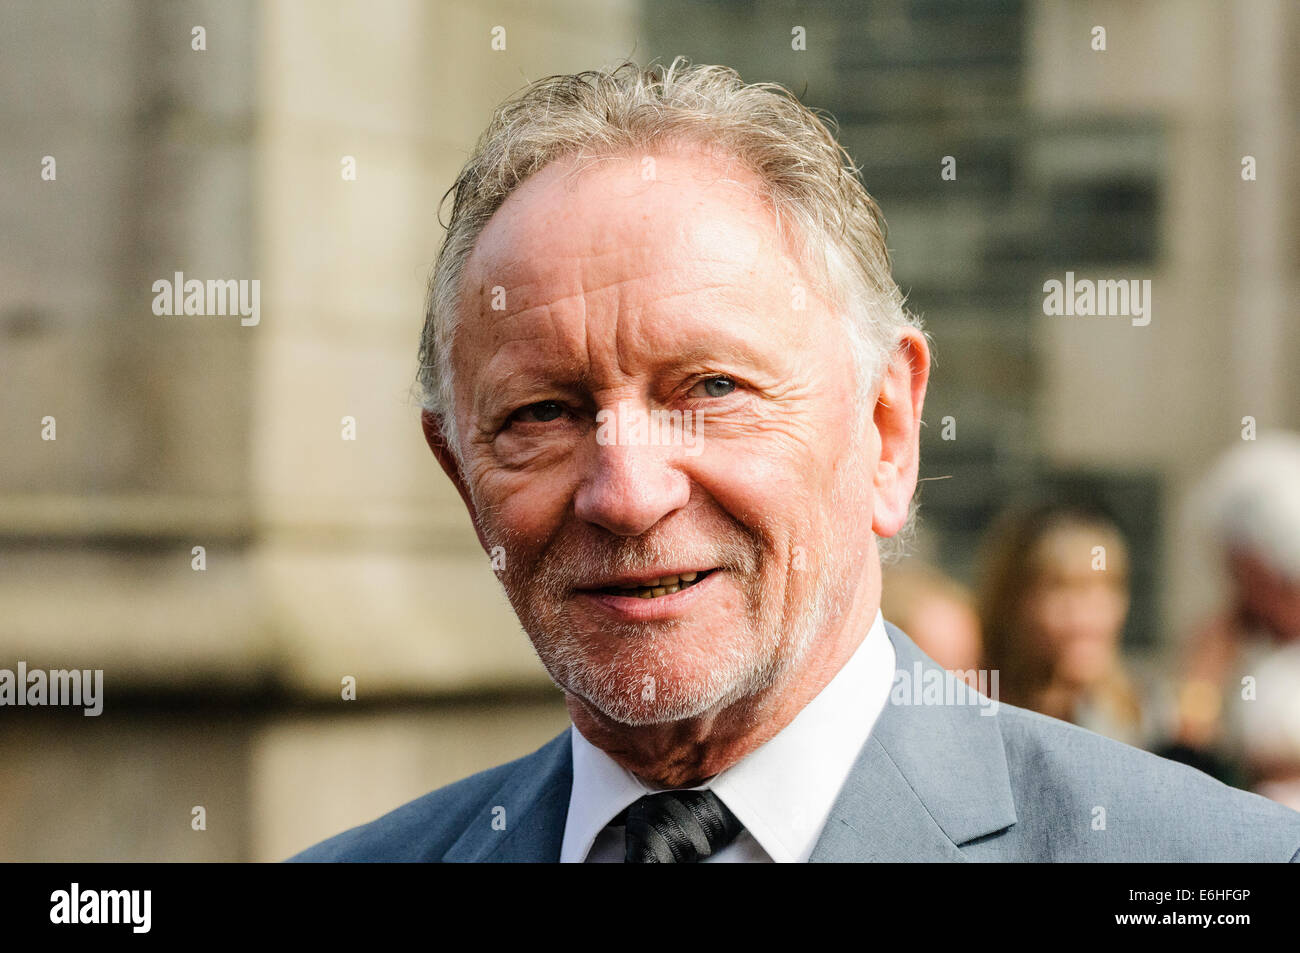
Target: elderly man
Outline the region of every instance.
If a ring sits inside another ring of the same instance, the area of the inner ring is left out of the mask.
[[[462,497],[484,548],[496,557],[505,589],[542,662],[565,695],[573,727],[534,754],[446,787],[298,855],[297,860],[626,861],[1293,859],[1300,848],[1300,816],[1169,762],[966,690],[881,618],[881,548],[907,527],[917,478],[919,431],[929,368],[928,344],[891,277],[880,214],[827,126],[780,87],[744,84],[730,69],[674,65],[664,70],[617,69],[540,80],[500,107],[454,187],[454,213],[431,282],[421,353],[425,437]]]

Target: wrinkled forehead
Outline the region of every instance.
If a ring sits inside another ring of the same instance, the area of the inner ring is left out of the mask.
[[[507,293],[507,312],[611,284],[672,272],[669,278],[687,286],[698,284],[752,283],[757,272],[771,270],[774,258],[784,259],[783,268],[792,279],[796,271],[758,177],[738,163],[699,152],[682,150],[660,154],[624,154],[585,160],[570,158],[547,165],[512,194],[484,228],[467,263],[463,287],[464,317],[484,311],[483,295],[498,287]]]

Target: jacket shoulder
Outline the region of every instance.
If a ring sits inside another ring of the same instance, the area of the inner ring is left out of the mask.
[[[1024,859],[1123,861],[1288,861],[1300,859],[1300,814],[1257,795],[1232,788],[1195,769],[1043,715],[1003,703],[998,713],[1018,816],[1017,824],[1008,830]]]
[[[539,753],[535,753],[475,774],[411,801],[372,821],[331,837],[289,858],[286,862],[419,862],[438,861],[456,842],[462,833],[485,808],[513,773]]]

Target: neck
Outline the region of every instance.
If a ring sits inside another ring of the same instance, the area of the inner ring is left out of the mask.
[[[863,581],[848,612],[832,619],[828,630],[813,642],[800,664],[763,691],[689,719],[663,724],[632,726],[613,721],[578,696],[566,693],[566,702],[572,722],[587,740],[651,786],[666,788],[692,787],[731,767],[784,729],[830,682],[862,643],[879,607],[880,584],[878,571]]]

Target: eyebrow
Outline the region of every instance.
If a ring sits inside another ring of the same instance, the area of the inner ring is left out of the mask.
[[[562,389],[581,390],[588,381],[587,373],[558,373],[539,370],[524,370],[501,374],[479,374],[474,394],[474,406],[492,408],[503,402],[508,394],[515,391],[524,392],[533,390]]]
[[[492,373],[492,364],[499,351],[488,360],[483,370],[477,375],[473,398],[475,407],[496,407],[509,393],[536,390],[557,390],[575,392],[589,392],[594,388],[590,369],[575,359],[553,368],[527,367],[502,374]],[[782,372],[772,363],[779,355],[762,355],[749,342],[726,330],[716,330],[711,342],[691,341],[663,356],[654,358],[648,365],[647,372],[652,374],[670,370],[703,366],[723,361],[739,363],[778,377]]]

